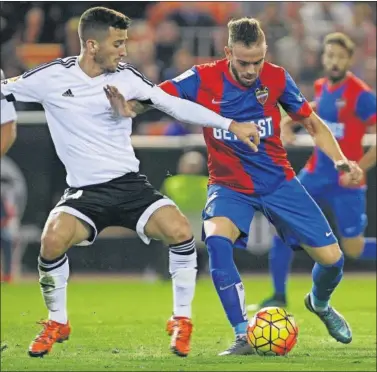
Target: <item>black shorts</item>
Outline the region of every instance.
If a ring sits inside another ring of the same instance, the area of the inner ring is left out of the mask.
[[[167,198],[154,188],[148,181],[147,177],[138,173],[130,173],[104,183],[86,186],[78,188],[71,187],[65,190],[64,194],[51,213],[65,212],[75,216],[89,224],[93,228],[92,235],[89,240],[77,245],[87,245],[93,243],[97,235],[105,228],[109,226],[120,226],[131,229],[137,232],[140,238],[147,244],[151,241],[144,233],[144,228],[150,216],[159,208],[165,205],[175,205],[171,200]]]

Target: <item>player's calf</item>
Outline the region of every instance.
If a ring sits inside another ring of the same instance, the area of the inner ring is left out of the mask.
[[[39,283],[46,306],[49,311],[48,321],[44,322],[44,328],[41,333],[37,336],[30,346],[29,351],[29,356],[42,356],[50,351],[55,342],[61,342],[69,338],[70,328],[67,313],[67,284],[69,276],[69,267],[68,258],[65,252],[72,244],[75,244],[87,239],[89,235],[89,231],[88,227],[78,220],[75,216],[63,212],[59,213],[52,213],[49,218],[44,229],[41,240],[41,252],[38,258]]]
[[[169,271],[172,277],[173,289],[173,321],[168,324],[168,332],[172,336],[170,348],[176,354],[180,356],[187,356],[190,350],[190,345],[192,326],[191,320],[192,308],[192,302],[195,292],[197,268],[197,255],[195,242],[190,225],[186,217],[174,206],[168,205],[160,208],[152,215],[145,227],[145,234],[149,237],[162,240],[169,248]]]
[[[224,309],[229,321],[233,327],[236,337],[240,337],[245,336],[248,322],[245,301],[245,292],[244,287],[237,269],[233,260],[233,244],[231,240],[225,237],[212,235],[206,238],[206,244],[209,256],[209,265],[211,277]]]

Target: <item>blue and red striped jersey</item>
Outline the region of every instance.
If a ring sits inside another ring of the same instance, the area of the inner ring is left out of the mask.
[[[314,84],[316,106],[318,115],[324,120],[333,133],[346,157],[350,160],[359,161],[362,157],[364,152],[362,142],[363,137],[367,130],[368,125],[376,125],[376,96],[369,87],[352,73],[348,73],[346,79],[335,85],[330,85],[327,78],[318,79]],[[319,149],[315,147],[314,151],[306,166],[307,171],[314,173],[318,173],[330,183],[338,183],[339,177],[338,173],[334,168],[333,161]]]
[[[259,77],[252,87],[246,88],[239,84],[232,76],[229,71],[229,62],[224,59],[211,63],[195,66],[181,75],[171,80],[163,82],[160,87],[170,94],[198,103],[224,116],[240,122],[248,122],[253,121],[261,126],[261,142],[258,153],[254,153],[247,145],[237,139],[234,134],[224,130],[209,128],[203,128],[204,136],[208,151],[209,184],[217,184],[226,186],[236,191],[247,194],[266,194],[277,188],[282,181],[291,179],[296,175],[287,158],[287,154],[280,140],[280,125],[281,115],[278,103],[295,119],[300,119],[310,116],[312,110],[307,102],[288,73],[281,67],[265,62]]]

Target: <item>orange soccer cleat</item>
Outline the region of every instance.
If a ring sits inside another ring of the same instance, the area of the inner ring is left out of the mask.
[[[29,352],[28,352],[31,357],[42,357],[46,354],[50,352],[54,343],[56,342],[61,343],[69,339],[69,337],[71,330],[69,322],[67,324],[63,324],[50,320],[42,321],[37,324],[42,324],[44,327],[42,331],[38,334],[29,347]]]
[[[186,357],[190,351],[190,343],[193,326],[190,318],[184,317],[171,317],[167,323],[166,330],[168,334],[171,338],[170,348],[174,354],[182,357]]]

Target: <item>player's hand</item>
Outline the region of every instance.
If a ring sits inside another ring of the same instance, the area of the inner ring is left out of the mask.
[[[118,90],[115,86],[111,86],[107,85],[104,89],[104,90],[113,110],[117,115],[125,117],[129,117],[133,118],[137,115],[132,108],[132,105],[131,105],[126,101],[124,97]]]
[[[358,186],[363,179],[364,178],[364,174],[362,170],[356,162],[352,161],[343,161],[338,163],[337,162],[336,167],[338,171],[345,172],[340,176],[339,181],[340,185],[344,187],[348,187],[350,188]]]
[[[260,132],[259,134],[260,127],[256,124],[252,122],[246,123],[239,123],[235,121],[232,121],[229,128],[229,131],[235,134],[238,139],[249,146],[254,152],[258,152],[258,146],[260,143]]]

